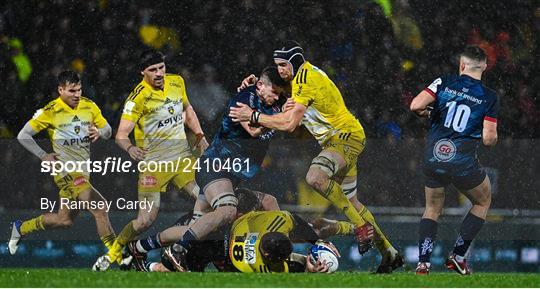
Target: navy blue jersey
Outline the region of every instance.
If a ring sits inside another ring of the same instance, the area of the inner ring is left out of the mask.
[[[499,102],[497,94],[492,90],[483,85],[481,81],[466,75],[450,76],[438,78],[429,85],[425,90],[435,98],[431,115],[431,126],[428,136],[425,151],[425,165],[438,173],[459,176],[478,165],[476,152],[481,140],[484,120],[496,122],[499,110]]]
[[[232,159],[241,159],[242,170],[238,171],[230,172],[234,175],[242,179],[251,178],[258,172],[265,156],[271,139],[275,135],[275,130],[267,130],[257,137],[253,137],[244,129],[240,123],[233,122],[228,115],[231,107],[236,106],[237,102],[246,104],[254,110],[269,115],[275,114],[281,111],[280,107],[277,103],[272,106],[266,106],[257,94],[255,86],[251,86],[238,93],[230,100],[220,127],[213,140],[210,146],[204,153],[203,158],[209,158]],[[244,162],[247,158],[250,162]],[[249,163],[249,167],[245,164]]]

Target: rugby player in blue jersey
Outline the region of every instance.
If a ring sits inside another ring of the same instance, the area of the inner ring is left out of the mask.
[[[430,117],[431,123],[425,147],[423,168],[426,179],[425,187],[426,207],[420,223],[419,234],[419,262],[416,269],[416,274],[423,275],[428,274],[430,269],[430,258],[437,232],[437,221],[443,209],[445,187],[452,184],[470,200],[473,205],[463,221],[453,250],[446,262],[446,267],[463,275],[471,274],[465,257],[471,243],[484,224],[491,200],[491,185],[488,177],[477,160],[477,150],[481,140],[485,146],[494,146],[497,141],[497,118],[499,110],[499,101],[496,92],[482,84],[481,77],[487,66],[485,52],[477,46],[468,46],[460,56],[459,76],[449,76],[437,78],[413,99],[410,109],[421,117]]]
[[[180,248],[189,249],[191,242],[203,239],[214,230],[235,220],[237,212],[238,199],[234,193],[234,189],[240,181],[251,179],[259,172],[270,141],[275,133],[274,131],[263,127],[256,127],[251,124],[257,123],[258,119],[241,123],[233,122],[229,115],[230,108],[240,103],[246,104],[257,112],[271,115],[283,111],[281,106],[285,101],[282,95],[287,84],[280,76],[276,67],[270,66],[263,70],[256,85],[247,88],[237,93],[230,101],[222,120],[221,126],[215,136],[211,144],[195,165],[196,170],[196,181],[202,189],[200,195],[210,202],[209,212],[205,214],[187,228],[175,226],[153,236],[128,244],[128,249],[134,258],[136,267],[144,261],[146,252],[168,245],[177,241],[181,246]]]

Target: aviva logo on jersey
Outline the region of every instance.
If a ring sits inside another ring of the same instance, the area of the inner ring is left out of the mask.
[[[159,128],[169,125],[174,125],[182,122],[182,115],[178,115],[169,118],[165,120],[159,121],[158,125],[158,129]],[[169,113],[172,108],[173,107],[169,108]],[[173,111],[174,113],[174,110]]]
[[[77,138],[67,139],[62,141],[62,145],[68,146],[77,145],[81,145],[88,144],[91,142],[89,136],[86,136],[82,138]]]

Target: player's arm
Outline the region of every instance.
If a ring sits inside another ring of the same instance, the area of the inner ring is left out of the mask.
[[[109,139],[112,135],[112,130],[111,126],[107,123],[101,128],[97,128],[95,124],[92,124],[89,128],[89,136],[92,142],[95,142],[98,138]]]
[[[98,138],[109,139],[112,135],[112,129],[111,127],[103,116],[100,109],[96,104],[92,102],[91,108],[93,115],[93,119],[88,131],[89,132],[89,136],[92,142],[95,142]]]
[[[255,138],[262,134],[263,132],[263,127],[256,127],[250,126],[249,122],[240,122],[241,126],[251,135],[251,137]]]
[[[33,136],[39,132],[33,129],[29,122],[27,122],[17,135],[17,139],[25,148],[40,159],[44,161],[55,161],[57,154],[53,153],[46,153],[36,142]]]
[[[129,134],[134,130],[135,124],[133,121],[126,119],[122,118],[119,125],[115,139],[116,143],[131,156],[134,160],[143,160],[146,154],[145,150],[134,145],[129,138]]]
[[[201,153],[205,151],[208,147],[209,145],[206,139],[198,118],[196,113],[193,108],[189,102],[188,103],[185,110],[186,114],[186,124],[191,131],[195,134],[197,139],[196,146],[197,146],[201,149]]]
[[[435,97],[426,90],[424,90],[418,94],[412,101],[410,106],[410,110],[420,117],[429,117],[431,109],[430,109],[429,105],[435,101]]]
[[[258,191],[253,191],[257,196],[258,201],[259,199],[259,205],[257,206],[261,209],[259,210],[268,211],[278,211],[280,210],[279,205],[276,198],[274,196]]]
[[[496,144],[498,139],[497,130],[497,125],[496,121],[484,119],[483,124],[482,138],[484,145],[488,146],[492,146]]]
[[[254,111],[248,106],[242,103],[237,103],[237,107],[231,107],[229,115],[235,122],[242,122],[248,121],[253,124],[258,124],[270,129],[293,132],[299,124],[307,108],[307,107],[299,103],[295,103],[293,108],[287,111],[273,115],[267,115]]]

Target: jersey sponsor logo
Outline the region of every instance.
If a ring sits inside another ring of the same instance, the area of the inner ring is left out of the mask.
[[[180,88],[181,86],[181,85],[175,82],[170,82],[170,86],[172,86]]]
[[[89,136],[86,136],[82,138],[77,138],[67,139],[62,142],[62,145],[66,146],[79,145],[86,144],[91,142]]]
[[[463,89],[463,92],[459,92],[450,88],[446,87],[445,87],[444,91],[447,93],[454,95],[455,95],[458,97],[462,97],[465,99],[478,104],[482,104],[483,102],[483,100],[467,94],[464,92],[468,92]]]
[[[172,100],[167,97],[164,102],[164,104],[167,104],[171,102],[171,101]]]
[[[76,122],[80,121],[80,120],[77,115],[75,115],[72,120],[72,122]]]
[[[304,86],[300,85],[299,85],[297,93],[296,91],[296,96],[300,96],[302,92],[302,87]]]
[[[141,187],[149,188],[157,185],[157,179],[155,176],[147,175],[146,175],[141,178],[140,177],[139,183]]]
[[[428,89],[435,93],[437,93],[438,87],[441,83],[442,85],[442,79],[440,78],[438,78],[432,82],[428,87]]]
[[[453,159],[456,153],[456,147],[454,143],[450,140],[448,139],[440,139],[435,145],[433,150],[433,154],[437,160],[438,160],[442,162],[447,162]]]
[[[165,120],[159,121],[158,125],[158,129],[159,128],[169,125],[174,125],[182,122],[182,115],[178,115],[169,118]],[[173,108],[169,108],[169,113],[170,111]],[[173,112],[171,113],[174,113],[174,109]]]
[[[259,135],[258,139],[263,140],[268,140],[272,138],[275,134],[275,130],[271,130],[271,131],[264,133],[260,135]]]
[[[256,244],[258,237],[259,233],[251,233],[249,234],[248,234],[246,239],[244,243],[244,247],[245,257],[244,261],[248,264],[255,264],[256,262]]]
[[[78,177],[73,180],[73,184],[74,186],[78,186],[86,183],[87,182],[85,177],[84,176],[80,176]]]
[[[36,119],[42,114],[44,110],[42,109],[38,109],[34,114],[32,118],[32,119]]]
[[[135,106],[135,102],[131,101],[127,101],[124,106],[123,113],[123,114],[130,115],[132,114],[133,109]]]

